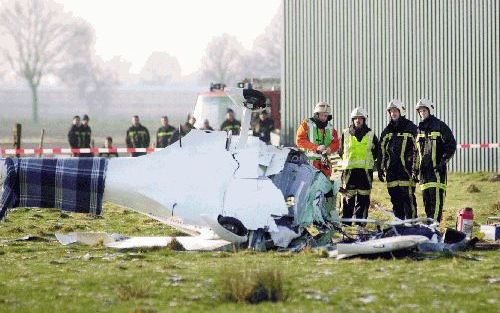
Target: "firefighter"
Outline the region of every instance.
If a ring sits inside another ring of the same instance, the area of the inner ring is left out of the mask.
[[[333,127],[331,111],[331,108],[329,104],[325,102],[320,102],[315,105],[313,113],[313,117],[303,120],[300,125],[297,131],[296,142],[297,147],[302,150],[305,151],[313,166],[321,171],[326,177],[330,178],[332,171],[328,163],[323,161],[321,155],[325,154],[327,155],[336,152],[339,148],[339,141],[337,131]]]
[[[350,113],[351,125],[342,132],[339,154],[342,159],[341,163],[343,172],[341,178],[342,182],[341,191],[343,195],[342,204],[343,218],[351,218],[354,216],[361,219],[366,219],[368,215],[368,210],[370,202],[370,195],[372,187],[373,174],[373,170],[378,150],[378,140],[374,133],[366,124],[367,114],[363,108],[357,107]]]
[[[85,114],[82,119],[82,121],[80,127],[80,138],[81,136],[80,144],[79,148],[91,148],[91,133],[92,133],[91,129],[89,125],[89,115]],[[91,157],[94,155],[91,153],[80,153],[80,157]]]
[[[272,130],[273,132],[274,128],[274,121],[269,116],[268,111],[264,110],[259,114],[259,118],[254,127],[253,134],[253,136],[260,137],[258,138],[267,144],[270,144],[271,140],[270,135]]]
[[[236,120],[234,115],[234,111],[233,110],[229,108],[226,113],[226,119],[222,124],[220,127],[221,132],[222,131],[232,131],[233,136],[234,135],[239,135],[240,131],[241,125],[240,121]]]
[[[170,140],[169,144],[172,144],[177,141],[182,137],[183,137],[193,129],[195,128],[188,122],[184,122],[186,123],[180,125],[180,128],[175,130]]]
[[[447,163],[452,157],[456,150],[456,141],[449,127],[442,121],[437,118],[433,115],[434,106],[430,100],[422,99],[417,102],[416,108],[421,120],[418,127],[417,144],[418,157],[417,168],[414,175],[418,177],[419,182],[423,195],[423,200],[427,217],[432,218],[441,223],[442,217],[442,210],[446,192],[447,178]]]
[[[132,118],[132,126],[130,126],[126,133],[126,144],[127,148],[148,148],[150,144],[150,137],[148,129],[141,124],[140,121],[139,116],[135,115]],[[130,154],[133,157],[141,156],[146,154],[146,152],[134,152]]]
[[[204,126],[200,129],[203,130],[213,131],[214,129],[210,126],[209,121],[208,119],[205,119],[203,125]]]
[[[403,103],[397,99],[393,99],[388,104],[386,109],[387,113],[390,117],[390,121],[380,135],[380,143],[379,156],[377,159],[378,177],[381,182],[387,181],[387,188],[392,202],[394,215],[401,220],[417,218],[415,190],[415,182],[412,177],[416,161],[416,146],[417,126],[412,122],[405,118],[406,113],[406,109]]]
[[[80,148],[81,137],[80,134],[80,128],[81,124],[80,117],[81,116],[75,115],[72,121],[72,125],[67,135],[70,148],[75,149]],[[78,153],[73,153],[73,156],[77,156],[80,154]]]
[[[162,126],[157,130],[156,139],[156,147],[159,148],[164,148],[168,145],[173,134],[176,128],[170,125],[169,126],[169,121],[167,116],[163,116],[161,119],[161,124]]]

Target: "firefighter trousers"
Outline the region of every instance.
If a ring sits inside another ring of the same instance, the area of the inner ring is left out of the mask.
[[[388,192],[390,196],[394,214],[396,217],[403,220],[408,219],[417,218],[417,206],[415,194],[415,187],[409,186],[395,186],[393,187],[388,187]]]
[[[353,217],[361,219],[366,219],[368,215],[368,211],[370,202],[370,194],[364,194],[356,193],[352,194],[346,193],[348,194],[343,195],[342,202],[342,218],[353,218]],[[345,223],[349,225],[352,223]],[[361,223],[355,223],[358,224],[363,224]]]
[[[425,208],[426,216],[429,218],[433,218],[436,222],[441,222],[442,218],[442,213],[445,195],[446,193],[445,189],[440,188],[436,187],[433,187],[422,190],[423,196],[423,200]]]

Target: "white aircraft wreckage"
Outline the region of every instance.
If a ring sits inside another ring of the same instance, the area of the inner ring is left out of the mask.
[[[333,183],[309,164],[305,155],[293,148],[280,148],[268,145],[244,131],[238,137],[222,131],[205,131],[193,129],[177,142],[158,152],[135,158],[112,158],[107,163],[103,200],[127,207],[171,226],[191,236],[176,238],[189,250],[210,250],[233,244],[263,250],[270,248],[288,248],[294,240],[296,250],[312,244],[309,239],[315,238],[313,246],[330,245],[333,232],[341,232],[351,243],[355,240],[342,231],[341,222],[335,208],[335,202],[339,182]],[[339,251],[330,255],[338,258],[360,254],[411,248],[423,243],[438,242],[434,225],[423,232],[409,233],[407,238],[385,238],[379,226],[379,233],[363,239],[375,239],[362,244],[340,245]],[[77,233],[68,235],[55,234],[59,241],[65,245],[73,242],[90,243],[100,240],[110,247],[119,248],[166,246],[172,241],[171,237],[138,237],[130,238],[99,233],[90,234]],[[226,89],[226,93],[233,102],[243,107],[242,129],[249,129],[251,113],[265,108],[265,96],[256,90],[236,89]],[[394,237],[401,235],[395,226],[422,221],[398,221],[390,225]],[[349,220],[353,222],[379,222],[367,220]],[[4,170],[2,177],[7,176],[1,159],[0,165]]]

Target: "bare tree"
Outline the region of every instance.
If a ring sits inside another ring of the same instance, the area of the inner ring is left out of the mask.
[[[72,45],[68,47],[67,52],[68,61],[58,70],[57,74],[64,84],[73,89],[77,92],[79,98],[85,101],[90,111],[104,112],[111,99],[113,89],[118,83],[118,73],[111,70],[106,66],[105,62],[95,55],[94,51],[95,39],[95,34],[93,28],[87,23],[83,21],[73,24],[73,39],[79,43],[78,45]],[[116,59],[111,65],[116,65]]]
[[[72,45],[73,30],[70,26],[74,19],[68,14],[64,12],[61,6],[50,0],[11,0],[4,3],[3,8],[0,12],[0,30],[4,37],[2,44],[3,54],[17,75],[25,79],[32,93],[32,115],[33,121],[38,122],[38,88],[44,76],[55,73],[66,60],[65,57],[68,47]]]
[[[179,63],[176,57],[169,54],[165,52],[160,52],[156,51],[151,54],[145,63],[145,64],[139,75],[142,82],[146,84],[153,85],[164,85],[167,83],[178,80],[181,75],[181,68]]]
[[[233,82],[237,79],[241,79],[240,74],[243,66],[242,62],[244,53],[244,48],[238,40],[233,36],[224,33],[223,35],[213,38],[207,46],[205,54],[202,61],[201,71],[201,75],[203,79],[227,84]]]
[[[251,52],[248,59],[249,69],[251,73],[251,76],[257,77],[280,78],[281,74],[281,54],[283,47],[283,6],[281,5],[270,23],[266,28],[264,32],[255,39]]]

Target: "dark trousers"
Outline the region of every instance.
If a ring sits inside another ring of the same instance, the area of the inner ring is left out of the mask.
[[[343,195],[342,204],[342,218],[353,218],[354,217],[362,219],[366,219],[368,215],[368,210],[370,202],[370,195],[362,195],[358,194],[353,196],[347,195]],[[345,224],[351,224],[350,222]]]
[[[391,203],[392,201],[394,215],[398,218],[403,220],[408,219],[417,218],[417,207],[415,193],[415,187],[399,186],[389,187],[388,192],[391,198]]]
[[[422,191],[423,195],[423,200],[426,214],[428,218],[432,218],[440,223],[442,219],[442,211],[444,202],[445,194],[446,193],[444,189],[436,188],[428,188]]]

